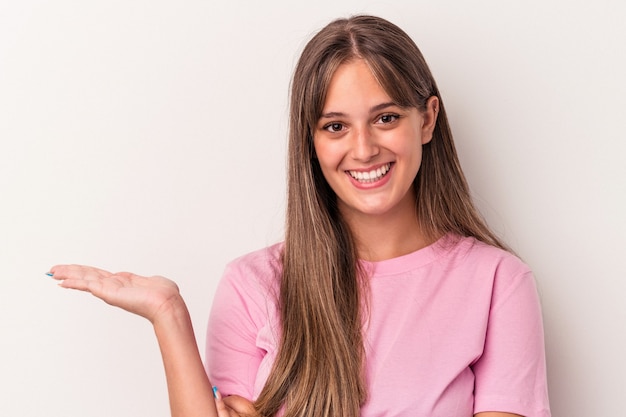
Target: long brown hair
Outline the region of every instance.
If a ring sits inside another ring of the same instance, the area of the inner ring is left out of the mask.
[[[364,296],[366,285],[364,274],[360,271],[353,235],[339,213],[336,196],[324,178],[313,151],[313,131],[321,115],[329,83],[337,67],[354,58],[365,60],[380,84],[396,104],[424,111],[429,97],[439,96],[439,111],[432,141],[424,146],[421,167],[414,181],[418,220],[425,237],[433,240],[447,233],[473,237],[492,245],[505,247],[486,225],[474,206],[457,157],[445,111],[437,86],[419,49],[406,33],[390,22],[374,16],[355,16],[333,21],[314,36],[304,48],[295,70],[291,88],[288,176],[288,196],[285,243],[279,305],[282,330],[278,354],[265,386],[255,404],[260,416],[272,416],[283,407],[286,417],[358,417],[367,395],[364,377],[364,353],[362,332]]]

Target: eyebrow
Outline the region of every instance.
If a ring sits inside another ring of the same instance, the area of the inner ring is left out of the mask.
[[[375,105],[371,108],[370,108],[369,112],[372,113],[379,111],[392,106],[396,106],[398,105],[394,102],[386,102]],[[341,117],[346,116],[346,114],[342,112],[329,112],[321,115],[320,118],[330,118]]]

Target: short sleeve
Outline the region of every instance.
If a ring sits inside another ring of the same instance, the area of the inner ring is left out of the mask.
[[[218,386],[223,395],[239,395],[253,400],[255,382],[260,364],[267,353],[262,344],[258,343],[258,334],[266,326],[268,318],[268,292],[258,277],[258,272],[237,261],[228,265],[217,289],[214,298],[207,328],[206,341],[206,370],[212,384]]]
[[[511,268],[503,267],[497,270],[493,285],[493,292],[483,353],[477,362],[472,366],[475,376],[475,401],[474,412],[495,411],[514,413],[529,417],[550,417],[548,400],[543,326],[540,305],[534,278],[531,272],[527,270],[511,275]]]

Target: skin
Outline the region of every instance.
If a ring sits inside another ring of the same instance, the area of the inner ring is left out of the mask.
[[[325,177],[339,198],[339,208],[355,235],[360,256],[364,259],[375,260],[388,259],[409,253],[427,245],[420,231],[415,212],[415,198],[411,185],[420,167],[422,146],[431,140],[439,104],[437,97],[431,97],[427,102],[425,111],[397,106],[377,82],[364,61],[356,60],[340,66],[332,77],[322,116],[316,128],[314,139],[315,152]],[[143,317],[152,323],[161,350],[166,376],[172,417],[233,417],[256,416],[250,400],[237,396],[221,397],[220,393],[214,398],[211,384],[205,372],[197,346],[189,313],[175,283],[164,277],[144,277],[129,273],[112,273],[92,267],[75,265],[60,265],[52,268],[51,272],[61,287],[88,292],[108,303]],[[354,181],[345,171],[368,172],[390,163],[392,167],[384,179],[363,185]],[[474,417],[521,417],[515,414],[496,412],[482,412]]]
[[[60,265],[52,267],[50,271],[61,287],[88,292],[108,303],[145,318],[152,323],[161,351],[167,382],[172,417],[230,417],[255,415],[251,402],[238,396],[233,396],[222,399],[220,395],[214,400],[211,384],[205,372],[196,342],[190,317],[186,306],[175,283],[161,276],[145,277],[126,272],[113,273],[93,267],[77,265]]]
[[[364,60],[357,60],[341,65],[336,71],[331,80],[323,110],[314,135],[314,146],[317,158],[325,178],[338,197],[339,210],[356,235],[360,258],[374,261],[387,259],[410,253],[429,244],[422,237],[415,212],[415,196],[411,185],[421,165],[422,146],[432,139],[439,99],[432,97],[428,100],[426,112],[396,105],[376,80]],[[391,163],[391,169],[381,181],[358,184],[347,172],[366,172]]]

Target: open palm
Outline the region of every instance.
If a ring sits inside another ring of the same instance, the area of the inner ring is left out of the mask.
[[[145,277],[127,272],[113,273],[93,267],[78,265],[58,265],[50,269],[53,278],[60,281],[60,286],[67,288],[88,292],[110,304],[146,318],[152,322],[161,314],[171,307],[173,303],[180,301],[180,295],[178,287],[174,282],[161,276]]]

